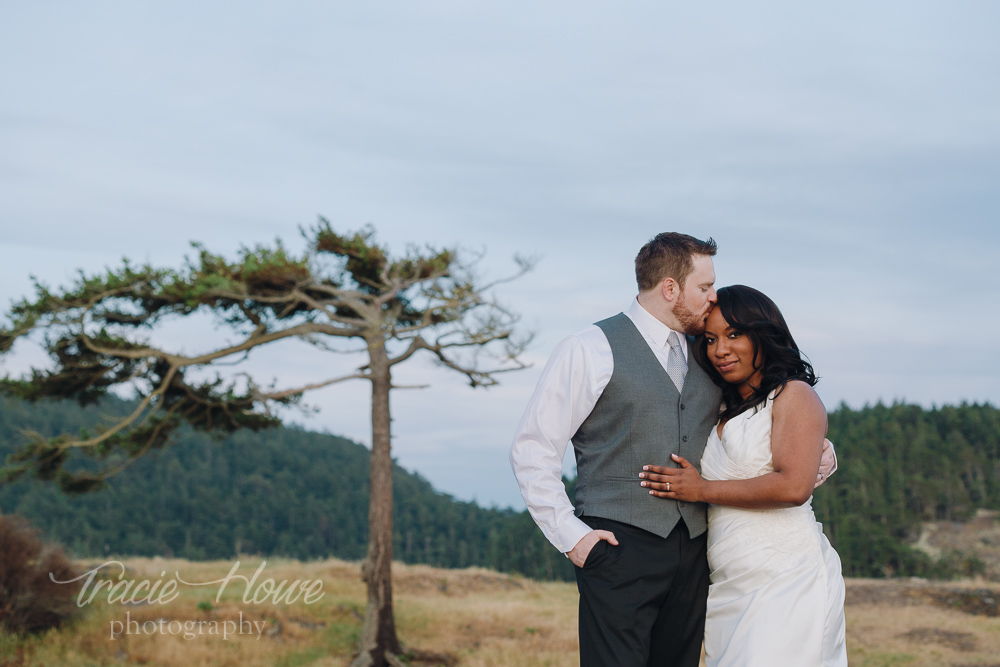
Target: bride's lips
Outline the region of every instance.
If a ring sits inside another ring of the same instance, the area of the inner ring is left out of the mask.
[[[731,361],[723,363],[717,363],[716,367],[720,374],[728,372],[734,369],[738,362],[736,361]]]

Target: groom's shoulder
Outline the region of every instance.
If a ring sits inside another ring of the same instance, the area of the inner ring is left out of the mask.
[[[609,331],[613,332],[619,329],[623,326],[633,326],[629,317],[623,311],[617,314],[600,320],[578,332],[574,335],[601,341],[607,343],[607,336]]]
[[[588,325],[568,336],[565,340],[573,340],[578,343],[586,345],[596,343],[606,342],[606,336],[598,323]]]
[[[617,330],[624,326],[628,326],[635,327],[630,316],[623,312],[619,312],[619,313],[601,320],[595,323],[594,326],[605,332]]]
[[[605,353],[610,352],[611,345],[605,332],[604,326],[614,326],[614,323],[620,323],[620,317],[628,321],[627,315],[620,313],[592,324],[587,325],[562,339],[553,350],[553,357],[569,353],[574,349],[578,349],[586,353]]]
[[[587,325],[562,339],[557,345],[555,351],[579,348],[585,351],[603,350],[609,347],[609,343],[606,335],[600,326],[601,322]]]

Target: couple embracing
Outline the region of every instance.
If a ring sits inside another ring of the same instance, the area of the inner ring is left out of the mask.
[[[660,233],[640,250],[635,262],[639,294],[627,310],[562,340],[548,361],[517,430],[510,457],[526,506],[548,540],[574,562],[580,595],[579,620],[581,666],[590,667],[697,667],[703,640],[708,666],[731,667],[753,665],[846,666],[844,586],[839,559],[816,521],[810,505],[811,493],[836,467],[826,435],[826,411],[812,387],[817,382],[811,365],[803,359],[777,306],[758,290],[738,285],[714,290],[716,243],[677,233]],[[561,481],[562,460],[569,440],[574,444],[578,475],[574,508]]]

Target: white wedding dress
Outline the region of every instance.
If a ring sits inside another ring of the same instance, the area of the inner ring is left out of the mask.
[[[815,520],[810,499],[803,506],[785,509],[751,510],[711,505],[708,511],[708,557],[711,574],[705,633],[706,662],[709,667],[791,666],[798,667],[847,667],[844,606],[845,588],[839,557]],[[736,480],[756,477],[774,471],[770,451],[773,393],[762,407],[739,414],[726,423],[721,438],[714,427],[702,459],[702,477],[712,480]]]

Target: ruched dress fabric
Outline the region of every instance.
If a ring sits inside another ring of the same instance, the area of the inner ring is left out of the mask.
[[[708,560],[711,573],[705,633],[706,662],[709,667],[795,666],[800,667],[847,667],[844,606],[845,589],[840,560],[816,521],[809,499],[803,506],[785,509],[753,510],[711,505],[708,511]],[[726,423],[720,439],[717,428],[712,430],[702,460],[702,476],[711,480],[743,480],[773,472],[771,445],[773,391],[763,406],[736,416]]]

